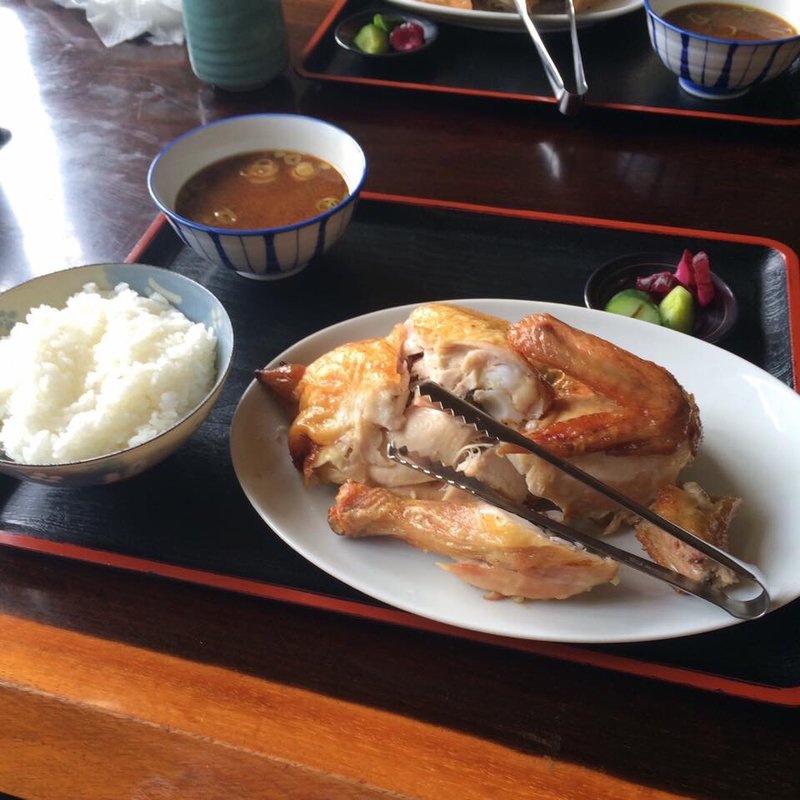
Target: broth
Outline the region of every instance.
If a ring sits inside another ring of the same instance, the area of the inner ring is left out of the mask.
[[[285,226],[316,216],[340,203],[349,193],[343,177],[332,165],[323,160],[304,153],[277,150],[242,153],[219,160],[198,171],[179,190],[175,204],[175,211],[183,217],[211,227],[248,230]]]
[[[798,34],[796,29],[786,21],[774,14],[742,4],[711,2],[689,4],[676,8],[664,14],[662,19],[676,26],[705,36],[742,41],[765,40],[784,38]]]

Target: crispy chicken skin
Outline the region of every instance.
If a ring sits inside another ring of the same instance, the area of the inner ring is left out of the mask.
[[[288,439],[289,451],[294,464],[302,471],[307,482],[324,482],[341,483],[349,478],[392,484],[394,474],[401,474],[400,483],[417,481],[414,472],[391,463],[383,455],[386,432],[398,431],[405,426],[405,411],[409,390],[409,376],[402,356],[405,328],[397,325],[386,337],[369,339],[343,345],[328,352],[304,368],[294,365],[259,371],[258,379],[284,400],[289,394],[296,402],[296,413],[290,424]],[[293,377],[300,378],[290,392]]]
[[[274,395],[283,405],[290,419],[294,419],[297,415],[299,410],[296,392],[297,387],[305,372],[305,365],[283,363],[274,368],[265,368],[256,370],[255,375],[258,381],[269,388]]]
[[[723,550],[727,550],[729,526],[740,503],[740,498],[727,496],[712,498],[695,482],[686,482],[681,489],[674,485],[662,487],[651,507],[654,512]],[[695,580],[709,583],[720,588],[736,583],[736,578],[732,571],[709,558],[692,547],[669,535],[646,521],[640,520],[636,525],[636,536],[649,556],[659,564]]]
[[[396,537],[419,549],[454,558],[456,563],[441,565],[448,572],[499,597],[510,596],[531,599],[563,599],[615,580],[618,568],[615,562],[583,551],[549,536],[526,521],[480,501],[419,500],[400,496],[383,488],[372,488],[349,481],[341,487],[328,516],[331,527],[338,534],[352,538],[378,536]]]
[[[524,478],[506,458],[481,443],[482,437],[474,430],[411,393],[411,382],[429,376],[463,396],[468,395],[500,419],[521,421],[544,413],[553,395],[549,387],[506,340],[507,321],[449,304],[428,304],[415,309],[404,324],[395,326],[388,336],[345,344],[321,356],[308,366],[286,365],[257,371],[257,379],[270,389],[290,411],[289,448],[292,460],[308,481],[340,483],[348,479],[386,486],[416,485],[431,479],[384,458],[387,441],[459,468],[466,473],[477,476],[512,499],[522,500],[527,494]]]
[[[542,368],[559,370],[591,390],[604,404],[578,417],[558,412],[534,427],[529,434],[532,439],[558,455],[568,457],[591,452],[602,452],[618,455],[671,454],[687,440],[696,448],[700,433],[696,412],[682,387],[666,369],[624,350],[601,338],[570,326],[548,314],[536,314],[525,318],[509,329],[509,342],[532,364]],[[568,406],[570,397],[564,397],[561,405]]]
[[[693,399],[666,369],[620,348],[603,339],[572,327],[548,314],[530,315],[509,328],[509,341],[533,366],[537,366],[550,380],[554,396],[548,415],[529,422],[520,430],[530,439],[641,503],[650,503],[660,487],[675,481],[681,469],[693,460],[701,438],[700,418]],[[567,518],[591,517],[597,519],[617,510],[613,502],[534,456],[513,454],[512,448],[503,448],[517,468],[525,477],[530,493],[547,498],[560,507]]]

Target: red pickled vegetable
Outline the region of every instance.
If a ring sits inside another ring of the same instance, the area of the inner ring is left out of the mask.
[[[647,276],[636,277],[635,289],[646,292],[657,298],[662,297],[669,293],[679,282],[673,273],[668,271],[663,271]]]
[[[678,264],[675,274],[677,281],[688,289],[693,291],[695,287],[695,281],[693,265],[693,258],[692,254],[688,249],[684,249],[682,256]]]
[[[705,252],[700,251],[693,256],[692,263],[692,267],[695,286],[695,294],[699,304],[702,307],[709,305],[713,299],[715,294],[715,289],[712,281],[709,258]]]
[[[635,283],[636,290],[647,293],[655,304],[659,304],[676,286],[681,286],[689,292],[700,308],[705,308],[712,302],[715,296],[715,289],[708,255],[701,250],[694,254],[689,250],[685,248],[674,272],[664,271],[636,278]]]
[[[420,48],[424,43],[424,30],[418,23],[412,22],[405,22],[392,29],[389,38],[391,47],[397,51],[410,51]]]

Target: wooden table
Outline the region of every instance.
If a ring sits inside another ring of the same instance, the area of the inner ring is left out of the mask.
[[[798,795],[798,711],[408,628],[0,546],[0,791],[24,798],[518,798],[790,798]],[[800,251],[796,196],[800,175],[796,129],[599,110],[568,120],[548,105],[516,104],[478,98],[319,85],[291,74],[263,91],[241,96],[219,94],[192,76],[183,47],[130,42],[106,50],[82,14],[42,0],[6,0],[0,7],[0,122],[13,136],[0,153],[0,283],[3,289],[28,277],[75,264],[123,260],[156,215],[144,185],[148,164],[164,143],[195,125],[234,113],[261,110],[303,111],[344,126],[363,144],[370,164],[367,190],[565,214],[740,233],[778,240]],[[294,62],[327,12],[327,0],[286,0],[285,11]]]

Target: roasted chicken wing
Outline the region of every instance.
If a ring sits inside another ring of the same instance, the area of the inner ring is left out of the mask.
[[[519,430],[543,447],[641,503],[649,504],[660,487],[674,482],[682,468],[692,461],[702,436],[699,415],[693,399],[666,369],[640,358],[599,337],[574,328],[546,313],[529,316],[509,328],[509,341],[530,363],[548,377],[554,396],[548,413],[539,419],[527,421]],[[514,454],[505,448],[514,464],[525,476],[530,493],[549,499],[562,509],[567,517],[601,517],[617,510],[613,502],[533,455]]]

